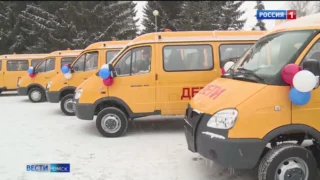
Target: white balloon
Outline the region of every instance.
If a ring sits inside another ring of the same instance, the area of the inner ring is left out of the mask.
[[[311,72],[307,70],[300,70],[293,78],[293,85],[298,91],[303,92],[307,92],[311,91],[315,88],[317,81],[316,76]]]
[[[225,63],[224,67],[224,71],[227,72],[234,64],[235,63],[231,61],[227,61],[229,62]]]
[[[72,73],[70,72],[65,74],[64,73],[64,77],[67,79],[71,79],[72,75]]]
[[[101,66],[101,70],[102,69],[104,68],[109,69],[109,65],[107,64],[105,64]]]

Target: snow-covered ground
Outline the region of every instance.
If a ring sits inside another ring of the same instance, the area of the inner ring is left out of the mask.
[[[157,116],[139,119],[132,124],[125,136],[118,138],[103,138],[96,129],[94,121],[86,121],[80,120],[75,117],[68,117],[63,115],[60,110],[59,104],[46,103],[33,104],[25,97],[6,93],[0,96],[0,180],[104,180],[225,180],[256,180],[255,171],[232,171],[218,166],[196,154],[189,152],[183,132],[183,121],[181,117],[161,117]],[[26,164],[33,163],[71,163],[71,173],[39,173],[26,171]]]

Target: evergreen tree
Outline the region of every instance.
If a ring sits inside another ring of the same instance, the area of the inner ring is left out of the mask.
[[[176,12],[181,12],[182,8],[182,3],[183,5],[184,1],[157,1],[159,9],[161,13],[159,13],[159,16],[161,16],[160,25],[160,31],[162,31],[165,29],[169,29],[173,31],[177,31],[180,30],[179,24],[177,22],[178,19],[181,19],[181,17],[179,13]]]
[[[43,6],[35,4],[27,5],[26,11],[22,11],[20,16],[21,20],[24,24],[24,27],[20,29],[26,33],[30,34],[29,38],[34,40],[35,39],[34,43],[26,47],[27,51],[35,53],[46,52],[48,53],[57,50],[65,49],[71,47],[75,46],[72,41],[72,39],[67,39],[65,34],[67,33],[76,34],[76,32],[72,32],[72,26],[67,22],[58,17],[58,12],[57,12],[59,8],[64,7],[64,2],[54,1],[52,2],[47,2],[46,6]]]
[[[156,10],[160,13],[157,17],[157,31],[162,31],[165,29],[169,29],[173,31],[177,31],[180,30],[179,23],[180,15],[181,14],[177,13],[181,11],[182,6],[184,3],[183,1],[148,1],[146,5],[143,10],[144,16],[142,23],[142,24],[145,28],[142,33],[142,34],[146,33],[155,32],[155,16],[153,15],[153,11]]]
[[[158,32],[160,27],[161,28],[162,12],[159,7],[157,2],[155,1],[147,1],[146,5],[143,9],[144,16],[143,19],[142,24],[145,28],[142,32],[141,34],[149,33],[151,32],[155,32],[155,18],[153,14],[154,9],[155,10],[158,10],[159,14],[157,17],[157,26],[158,30],[157,30]]]
[[[261,20],[257,20],[257,22],[255,26],[252,30],[254,30],[258,29],[264,31],[266,30],[265,23]],[[256,3],[255,9],[259,10],[263,10],[265,9],[264,5],[262,1],[256,1],[257,5]]]
[[[136,24],[139,20],[140,19],[135,19],[136,13],[137,13],[135,9],[136,5],[137,4],[131,1],[118,1],[117,6],[118,6],[117,11],[115,14],[119,14],[116,18],[118,22],[122,22],[117,24],[116,23],[116,28],[117,28],[115,37],[118,39],[134,39],[137,35],[138,28]]]
[[[244,11],[242,11],[238,8],[245,2],[243,1],[224,1],[224,5],[222,6],[222,10],[220,16],[220,23],[221,25],[220,30],[238,30],[242,29],[246,20],[239,20],[239,19],[244,13]]]
[[[25,37],[23,36],[19,30],[20,24],[18,17],[19,13],[24,9],[25,9],[27,2],[23,1],[0,1],[0,25],[1,23],[0,32],[0,54],[13,53],[13,52],[20,53],[23,48],[23,44]]]
[[[188,31],[201,30],[217,30],[221,28],[220,21],[221,21],[220,16],[222,12],[221,6],[222,7],[223,6],[225,2],[223,1],[185,1],[181,7],[181,11],[179,15],[181,18],[178,20],[179,24],[180,30]]]

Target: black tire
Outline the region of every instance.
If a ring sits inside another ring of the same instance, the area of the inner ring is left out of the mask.
[[[75,113],[73,109],[73,112],[68,112],[71,110],[67,110],[65,106],[66,101],[69,101],[70,99],[73,100],[74,94],[68,94],[62,98],[60,104],[61,111],[66,115],[69,116],[75,116]]]
[[[128,119],[125,113],[121,110],[115,107],[108,107],[99,112],[97,117],[96,120],[96,126],[101,135],[102,135],[105,137],[119,137],[125,133],[127,131],[128,127]],[[115,132],[108,132],[103,129],[102,125],[101,121],[102,122],[104,116],[109,115],[107,114],[111,115],[112,114],[118,117],[120,121],[120,128]]]
[[[0,95],[2,93],[1,89],[0,91]]]
[[[303,160],[306,164],[309,170],[309,176],[307,180],[315,180],[319,178],[318,175],[317,163],[312,153],[308,150],[301,146],[295,144],[291,144],[285,143],[277,146],[269,151],[263,158],[259,166],[259,170],[258,177],[259,180],[273,180],[275,179],[275,175],[277,171],[278,166],[285,160],[288,158],[293,157],[298,157]]]
[[[34,103],[44,102],[46,100],[45,93],[41,88],[39,88],[35,87],[37,88],[32,88],[28,93],[29,100]],[[40,98],[35,100],[36,99],[32,99],[32,93],[36,92],[34,91],[38,91],[39,92],[41,97]]]

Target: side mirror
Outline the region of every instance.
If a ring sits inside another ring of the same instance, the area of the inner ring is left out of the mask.
[[[115,69],[112,64],[108,64],[109,68],[109,69],[111,72],[113,77],[116,77],[117,75],[117,71],[116,73]]]
[[[75,72],[73,68],[71,67],[71,63],[68,63],[67,65],[71,72],[72,73],[74,73]]]
[[[116,74],[115,69],[112,64],[108,64],[108,67],[111,73],[112,73],[112,77],[116,77],[117,76],[117,72]],[[95,75],[98,76],[99,76],[99,74],[100,70],[98,70]]]
[[[317,78],[317,83],[315,88],[318,88],[319,87],[320,67],[320,62],[315,59],[307,59],[307,60],[303,62],[302,67],[302,69],[307,70],[313,73]]]
[[[33,73],[36,73],[36,70],[34,66],[30,66],[33,68]]]
[[[320,62],[315,59],[307,59],[307,60],[303,62],[302,67],[302,69],[307,70],[311,72],[316,76],[319,76],[320,74]]]

